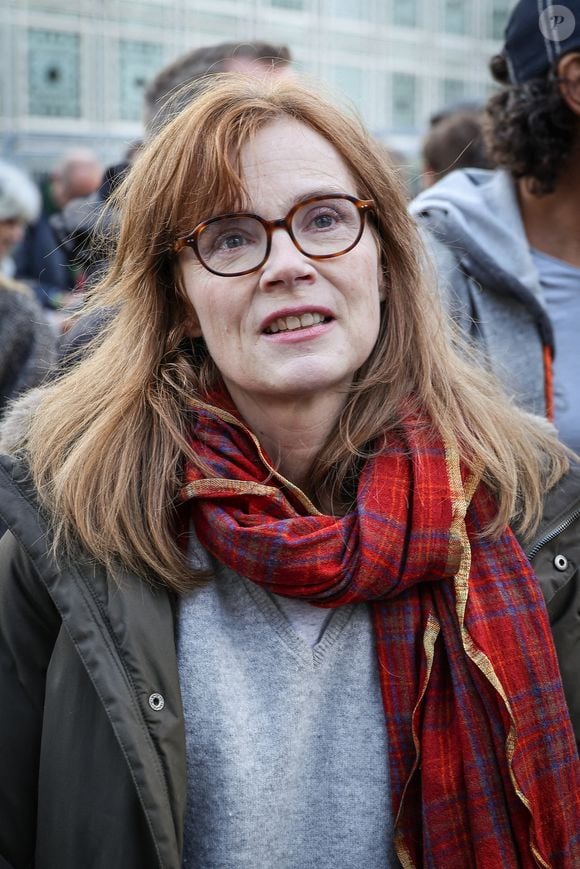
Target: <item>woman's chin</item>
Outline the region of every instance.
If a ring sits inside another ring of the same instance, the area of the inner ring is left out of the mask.
[[[344,390],[352,380],[352,374],[332,376],[329,370],[317,372],[311,371],[298,376],[280,377],[271,389],[271,400],[279,400],[283,397],[290,399],[312,399],[318,396],[323,399],[327,396],[335,394]]]
[[[352,375],[331,377],[328,371],[317,373],[311,372],[298,376],[278,376],[270,381],[245,385],[239,382],[235,384],[226,380],[226,385],[235,404],[242,412],[248,400],[262,405],[266,402],[272,408],[292,402],[326,401],[333,396],[344,395],[352,379]]]
[[[317,357],[312,356],[284,365],[279,366],[273,374],[272,381],[273,390],[289,394],[305,394],[332,392],[349,384],[352,380],[354,372],[344,364],[344,359],[332,359],[322,356]]]

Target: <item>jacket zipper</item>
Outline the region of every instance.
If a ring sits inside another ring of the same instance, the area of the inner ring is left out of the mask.
[[[580,506],[576,510],[556,526],[549,531],[534,544],[530,550],[526,553],[529,560],[531,561],[543,547],[554,539],[571,525],[576,519],[580,518]]]

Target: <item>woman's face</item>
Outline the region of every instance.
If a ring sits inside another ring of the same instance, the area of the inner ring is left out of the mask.
[[[351,383],[354,374],[369,356],[377,338],[382,294],[377,240],[368,225],[356,247],[335,259],[314,261],[298,250],[284,228],[273,231],[270,256],[257,272],[235,277],[221,277],[206,270],[189,247],[180,254],[180,265],[187,294],[194,310],[196,323],[190,334],[202,337],[236,404],[242,412],[248,401],[271,401],[286,397],[295,399],[341,389]],[[322,136],[294,119],[282,119],[265,126],[241,152],[242,171],[249,198],[246,209],[268,220],[284,217],[295,203],[317,194],[342,193],[358,196],[355,182],[339,154]]]

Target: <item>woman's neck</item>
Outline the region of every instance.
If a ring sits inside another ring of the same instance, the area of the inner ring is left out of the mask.
[[[229,388],[232,399],[248,425],[260,442],[280,474],[307,493],[309,489],[309,473],[313,463],[332,430],[344,404],[345,395],[337,392],[307,397],[285,397],[273,401],[270,396],[262,398],[240,394],[230,384]]]

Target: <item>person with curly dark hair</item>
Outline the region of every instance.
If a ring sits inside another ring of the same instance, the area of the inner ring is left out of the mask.
[[[489,156],[498,168],[493,171],[466,169],[452,173],[416,198],[411,208],[428,237],[439,273],[441,286],[454,317],[482,352],[486,364],[499,375],[514,400],[526,409],[552,418],[564,443],[580,452],[580,345],[576,337],[580,307],[580,0],[569,0],[565,5],[551,6],[547,0],[520,0],[513,10],[506,29],[504,49],[489,65],[500,90],[487,101],[485,135]]]

